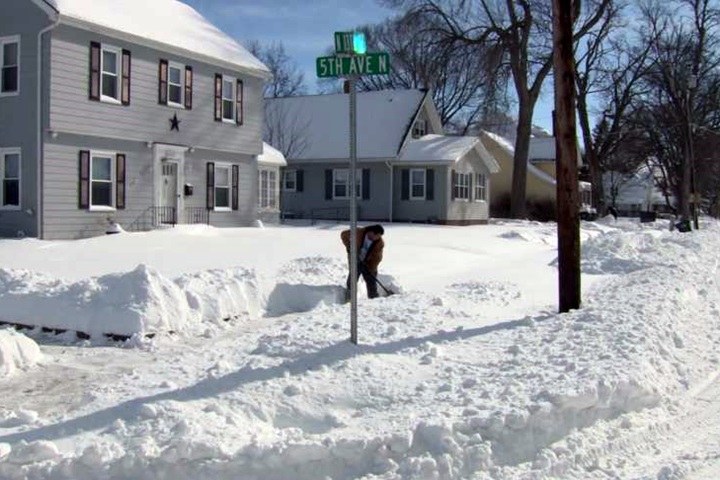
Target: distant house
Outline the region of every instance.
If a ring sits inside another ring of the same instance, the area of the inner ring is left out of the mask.
[[[438,114],[429,93],[418,90],[359,92],[357,117],[358,145],[358,166],[356,192],[359,207],[358,219],[368,221],[426,222],[463,225],[488,222],[491,185],[488,176],[499,168],[477,137],[460,137],[444,136]],[[353,189],[348,180],[349,144],[349,96],[344,94],[268,99],[268,118],[276,118],[280,124],[270,127],[294,135],[284,140],[296,147],[287,154],[288,167],[283,173],[281,203],[284,215],[315,219],[347,219],[349,215],[349,199]],[[282,150],[284,145],[274,145]]]
[[[258,217],[258,157],[262,152],[262,88],[269,70],[236,42],[205,20],[198,12],[177,0],[3,0],[0,30],[2,73],[0,100],[0,234],[25,235],[51,239],[87,237],[104,233],[109,222],[116,222],[126,229],[147,229],[162,223],[207,223],[217,226],[249,225]]]
[[[650,212],[667,213],[672,211],[672,207],[659,187],[657,182],[662,180],[659,172],[644,168],[632,174],[623,174],[611,171],[604,174],[604,189],[607,205],[613,206],[622,216],[639,216],[641,212]],[[674,197],[669,201],[674,204]]]
[[[528,166],[526,182],[526,198],[529,205],[549,205],[555,207],[557,190],[556,177],[555,137],[539,137],[531,139],[528,157]],[[506,139],[496,134],[483,131],[480,135],[483,145],[496,159],[500,166],[500,172],[492,176],[493,190],[491,201],[494,205],[509,207],[509,201],[512,189],[512,185],[514,146]],[[591,217],[595,213],[592,207],[591,184],[580,180],[578,184],[581,196],[581,202],[580,211],[583,216]],[[578,166],[582,163],[578,152]]]

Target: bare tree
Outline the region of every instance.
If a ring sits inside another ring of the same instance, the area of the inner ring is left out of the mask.
[[[617,36],[604,42],[601,35],[611,30],[600,29],[598,37],[593,36],[589,41],[587,51],[579,60],[580,67],[576,81],[578,90],[578,111],[593,188],[593,195],[598,212],[603,216],[606,207],[603,177],[604,173],[618,168],[624,170],[617,161],[627,157],[623,155],[616,157],[615,153],[626,141],[633,140],[634,126],[630,124],[629,119],[637,97],[643,93],[641,81],[648,69],[648,45],[637,46],[628,36],[629,32],[625,29],[619,32]],[[597,99],[597,103],[602,110],[599,121],[593,133],[590,129],[590,118],[589,99],[593,96]],[[636,162],[629,166],[632,171]]]
[[[303,73],[287,54],[283,43],[279,42],[264,46],[257,41],[249,42],[248,50],[263,62],[268,68],[273,76],[265,85],[263,94],[265,98],[275,98],[302,95],[306,93]]]
[[[310,126],[310,119],[303,115],[298,106],[289,99],[276,98],[265,100],[264,140],[277,149],[288,159],[298,158],[308,147],[308,130]]]
[[[303,95],[306,91],[303,73],[287,54],[282,43],[274,43],[265,47],[256,41],[249,44],[249,50],[265,64],[273,75],[272,79],[265,84],[264,91],[264,125],[263,140],[282,152],[286,158],[297,158],[307,147],[307,130],[309,126],[309,120],[303,121],[299,113],[293,110],[290,104],[279,100],[274,102],[273,99]]]
[[[418,13],[359,28],[366,33],[370,50],[390,52],[392,67],[390,75],[360,77],[359,90],[408,89],[427,89],[431,91],[443,126],[454,133],[467,134],[487,112],[503,111],[507,105],[505,93],[508,79],[501,68],[502,52],[498,46],[488,45],[447,45],[437,26],[432,23],[438,18]]]
[[[594,146],[590,123],[590,116],[588,101],[591,96],[603,89],[598,85],[600,65],[608,52],[606,44],[613,26],[613,17],[608,13],[599,24],[597,30],[590,30],[585,46],[585,51],[580,56],[576,51],[576,88],[577,102],[576,106],[581,130],[585,147],[585,154],[589,170],[593,192],[593,200],[598,213],[604,215],[604,203],[603,180],[599,165],[598,158]]]
[[[518,103],[518,124],[514,154],[511,205],[511,215],[515,218],[525,217],[527,162],[534,109],[544,82],[552,68],[552,21],[551,3],[546,0],[481,0],[474,2],[463,0],[386,0],[390,5],[410,7],[410,12],[435,17],[438,29],[449,43],[459,45],[497,46],[503,50],[512,77]],[[591,0],[585,3],[579,1],[575,3],[577,23],[574,39],[580,39],[602,19],[605,10],[614,0]]]
[[[720,57],[718,50],[720,39],[720,14],[713,0],[677,0],[662,2],[652,0],[641,4],[643,28],[643,42],[650,46],[651,68],[643,78],[647,93],[640,98],[645,114],[637,117],[654,141],[648,145],[648,156],[656,162],[666,176],[666,187],[676,198],[681,219],[686,220],[690,217],[690,194],[693,176],[693,146],[698,128],[715,128],[717,120]]]

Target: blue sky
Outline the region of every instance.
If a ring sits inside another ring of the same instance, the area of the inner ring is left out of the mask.
[[[333,32],[342,31],[367,23],[375,23],[393,15],[393,11],[387,9],[379,5],[376,0],[191,0],[182,0],[195,8],[202,14],[225,32],[243,43],[253,40],[257,40],[264,44],[280,40],[284,45],[287,52],[305,73],[305,79],[310,92],[314,92],[316,83],[315,70],[315,58],[324,54],[325,50],[333,45]],[[553,101],[551,83],[547,82],[546,92],[540,100],[535,113],[534,123],[550,130],[552,105]]]

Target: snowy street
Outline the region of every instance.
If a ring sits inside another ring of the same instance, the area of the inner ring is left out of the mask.
[[[71,242],[0,240],[0,320],[40,324],[122,329],[113,321],[145,329],[126,342],[112,342],[99,335],[83,341],[71,334],[0,330],[0,479],[204,478],[233,479],[541,479],[708,479],[720,476],[720,355],[719,225],[710,222],[691,235],[667,231],[666,224],[645,225],[629,220],[582,223],[583,309],[563,315],[556,314],[556,225],[502,220],[480,227],[386,225],[386,249],[379,280],[401,293],[369,301],[360,282],[359,347],[349,343],[349,306],[339,302],[346,273],[339,225],[227,229],[183,227],[144,234],[122,234]]]

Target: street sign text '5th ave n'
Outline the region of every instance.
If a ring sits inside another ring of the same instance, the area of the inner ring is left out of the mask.
[[[316,59],[317,76],[321,78],[349,76],[356,75],[375,75],[388,74],[390,71],[390,60],[388,52],[380,53],[369,53],[365,55],[351,56],[336,56],[320,57]]]

